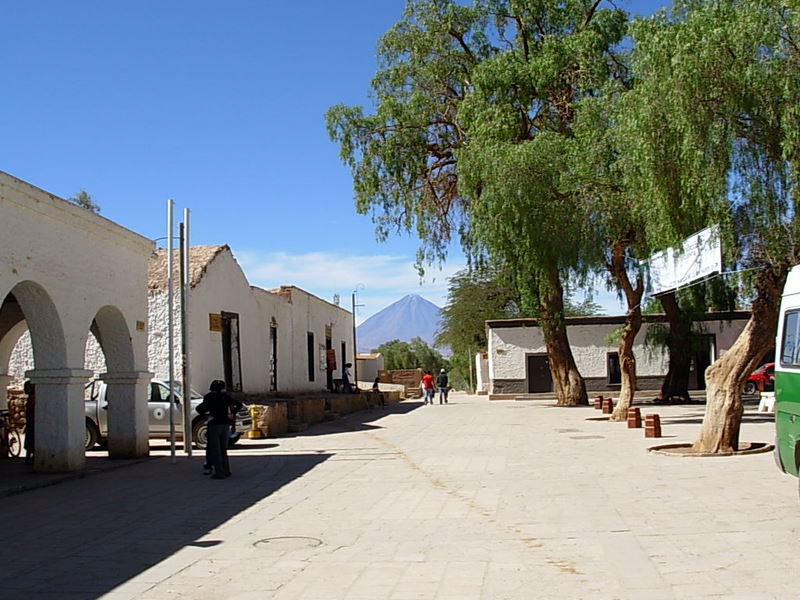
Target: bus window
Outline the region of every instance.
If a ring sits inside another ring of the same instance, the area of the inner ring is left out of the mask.
[[[784,318],[783,341],[782,339],[780,360],[782,365],[787,366],[800,366],[800,347],[798,347],[798,327],[800,324],[800,311],[792,311],[785,314]]]

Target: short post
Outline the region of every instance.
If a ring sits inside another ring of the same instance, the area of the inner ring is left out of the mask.
[[[632,407],[628,409],[628,419],[627,423],[629,428],[642,428],[641,412],[639,407]]]
[[[258,424],[259,419],[261,415],[261,406],[253,404],[249,406],[249,411],[251,418],[251,428],[245,434],[246,439],[260,439],[265,437]]]
[[[602,410],[603,396],[599,395],[594,398],[594,409],[598,410]]]
[[[660,420],[660,416],[657,414],[649,414],[645,416],[645,438],[659,438],[662,436]]]
[[[602,414],[613,414],[614,405],[613,403],[613,399],[609,397],[602,400]]]

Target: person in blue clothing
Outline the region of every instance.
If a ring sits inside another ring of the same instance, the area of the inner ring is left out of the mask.
[[[213,380],[209,387],[209,391],[197,409],[198,414],[210,417],[207,426],[206,467],[213,469],[212,479],[222,479],[231,476],[227,451],[229,434],[236,415],[243,405],[226,393],[226,383],[221,380]]]

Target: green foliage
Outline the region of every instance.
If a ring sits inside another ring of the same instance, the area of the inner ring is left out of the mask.
[[[474,368],[472,362],[474,354],[487,347],[485,320],[508,318],[520,316],[518,307],[519,297],[516,291],[503,276],[501,270],[495,267],[481,266],[477,267],[460,271],[449,280],[448,299],[446,306],[442,310],[442,317],[436,339],[436,345],[449,347],[452,353],[450,360],[451,369],[450,378],[461,386],[466,387],[470,380],[470,370]]]
[[[438,351],[429,347],[420,337],[414,337],[410,343],[397,340],[392,340],[381,345],[371,351],[381,353],[384,359],[384,365],[387,370],[398,370],[419,368],[432,373],[442,368],[447,368],[447,362]]]
[[[84,189],[80,189],[78,193],[68,199],[69,202],[71,202],[96,214],[100,213],[100,206],[93,201],[91,196]]]

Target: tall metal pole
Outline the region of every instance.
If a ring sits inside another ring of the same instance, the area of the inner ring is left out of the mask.
[[[357,352],[356,329],[356,293],[355,290],[352,294],[352,311],[353,343],[353,383],[357,389],[358,383]]]
[[[186,320],[185,309],[186,297],[184,284],[186,271],[185,256],[185,238],[184,223],[180,221],[179,226],[179,269],[180,321],[181,373],[182,399],[181,411],[182,423],[181,433],[184,441],[183,446],[184,453],[191,455],[191,448],[190,441],[187,435],[187,418],[186,407],[190,405],[189,395],[187,393],[185,377],[186,361]]]
[[[187,455],[191,457],[192,453],[191,394],[192,387],[191,378],[190,359],[191,355],[190,346],[190,285],[191,281],[189,208],[184,208],[183,219],[183,236],[184,242],[182,262],[184,269],[181,288],[182,292],[182,355],[184,402],[183,406],[184,428],[184,449]]]
[[[171,456],[171,461],[174,465],[176,461],[174,399],[175,399],[174,388],[174,345],[173,332],[174,328],[173,307],[174,302],[173,293],[173,258],[172,254],[173,246],[173,213],[174,201],[169,198],[167,206],[167,267],[168,313],[168,348],[169,358],[168,362],[169,378],[169,421]]]

